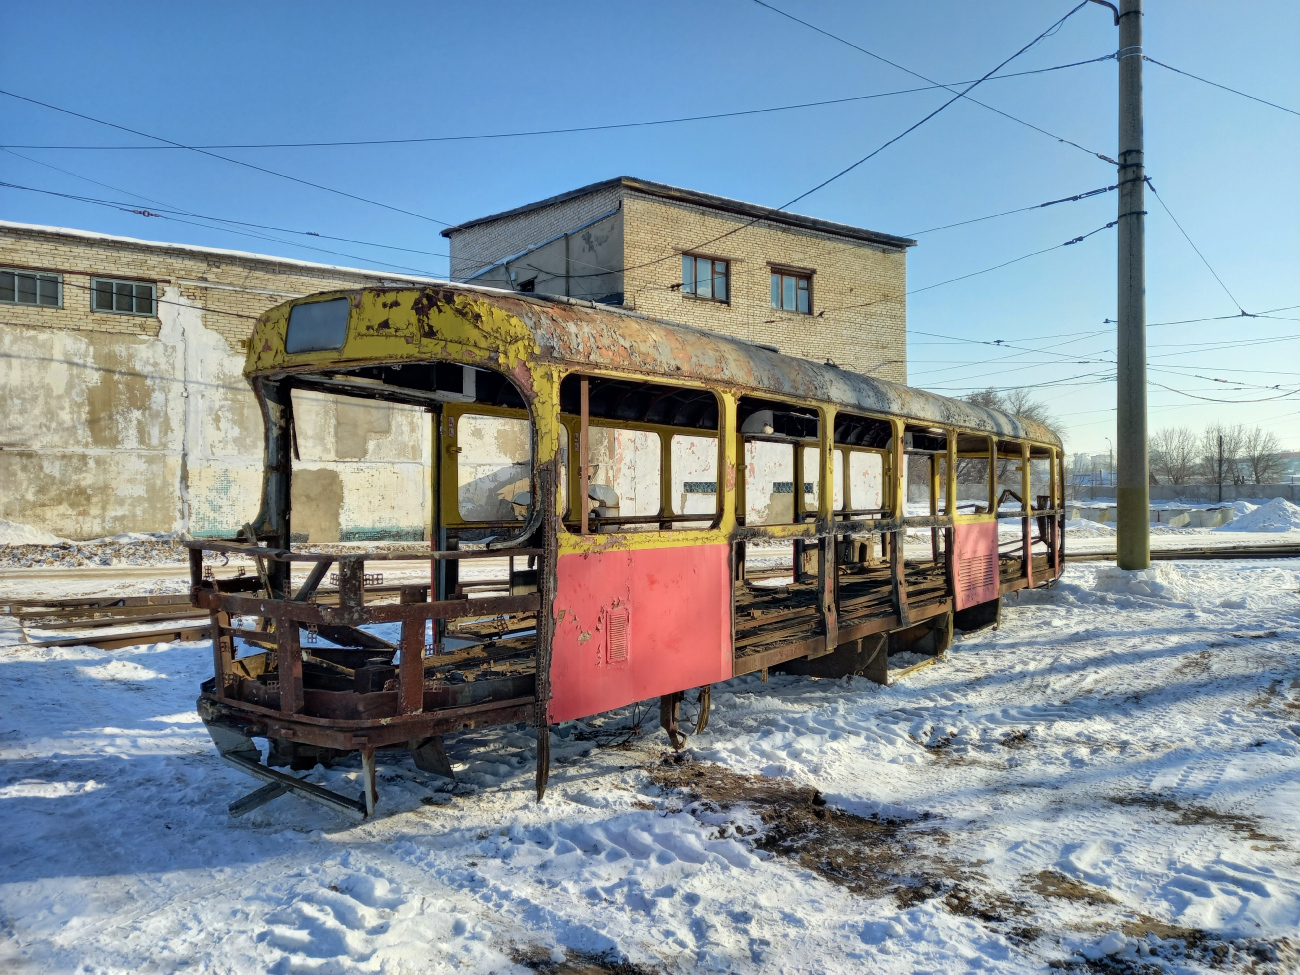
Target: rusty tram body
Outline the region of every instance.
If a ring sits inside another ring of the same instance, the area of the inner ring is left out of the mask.
[[[439,736],[470,728],[526,722],[537,729],[537,790],[540,799],[549,773],[549,726],[654,698],[673,744],[680,745],[679,704],[689,691],[702,729],[711,684],[775,667],[822,677],[858,673],[886,682],[891,653],[942,655],[954,631],[995,623],[1002,594],[1055,581],[1063,567],[1062,452],[1058,436],[1040,424],[704,331],[586,302],[452,286],[325,293],[283,304],[262,315],[250,341],[246,372],[266,418],[262,509],[235,541],[189,541],[193,601],[211,613],[214,677],[203,686],[197,708],[224,759],[267,784],[230,806],[236,815],[288,791],[360,817],[374,812],[374,750],[409,747],[419,767],[451,774]],[[431,413],[430,549],[313,553],[291,543],[291,487],[296,441],[293,392],[299,390],[407,404]],[[472,472],[461,468],[494,423],[519,433],[525,452],[488,506],[466,498]],[[360,751],[365,793],[354,800],[272,767],[301,767]],[[429,579],[376,592],[376,573],[392,558],[430,560]],[[204,551],[247,555],[259,572],[237,579],[204,578]],[[509,577],[490,584],[465,582],[478,559],[509,560]],[[763,570],[760,556],[780,548],[791,562]],[[272,742],[265,763],[253,738]]]

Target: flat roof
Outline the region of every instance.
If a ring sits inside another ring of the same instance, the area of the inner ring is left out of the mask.
[[[418,275],[327,264],[274,255],[195,245],[148,240],[77,229],[0,220],[0,231],[13,230],[69,237],[92,241],[108,242],[138,247],[203,255],[217,255],[225,257],[294,266],[313,270],[356,275],[391,280],[427,283],[444,283],[441,279]]]
[[[440,231],[444,237],[475,226],[525,213],[610,188],[619,187],[647,195],[678,202],[698,205],[739,215],[899,249],[916,246],[917,240],[882,233],[858,227],[775,209],[716,195],[632,177],[621,176],[588,185],[512,209],[464,222]]]

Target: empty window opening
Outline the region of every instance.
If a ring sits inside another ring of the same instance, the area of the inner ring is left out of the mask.
[[[420,407],[298,389],[291,391],[293,410],[291,505],[292,541],[316,543],[427,540],[431,520],[429,472],[432,416]],[[196,526],[202,531],[231,530],[239,524],[237,510],[223,513],[228,523]]]
[[[449,412],[445,419],[448,438],[452,441],[456,467],[457,509],[463,521],[479,523],[505,523],[524,521],[531,501],[531,425],[526,417],[465,413],[458,416]]]
[[[999,441],[997,445],[998,451],[996,493],[999,513],[1003,515],[1020,513],[1022,509],[1023,493],[1022,475],[1024,471],[1020,444],[1008,441]]]
[[[661,490],[661,436],[656,432],[591,425],[589,429],[588,465],[588,499],[589,523],[593,531],[626,530],[658,530]]]
[[[849,505],[848,512],[855,514],[881,514],[887,506],[885,488],[886,456],[879,452],[858,450],[848,452],[848,473],[847,480]]]
[[[960,435],[957,441],[957,514],[985,514],[989,512],[991,476],[990,442],[987,437],[976,435]]]
[[[675,528],[692,528],[707,527],[715,519],[719,505],[718,472],[719,468],[718,439],[714,437],[677,434],[672,437],[670,447],[671,492],[672,510],[675,515],[703,515],[701,521],[675,522]]]

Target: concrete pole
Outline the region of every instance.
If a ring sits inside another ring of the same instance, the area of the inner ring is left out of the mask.
[[[1147,419],[1144,195],[1142,0],[1121,0],[1119,22],[1119,182],[1118,225],[1117,428],[1118,450],[1117,521],[1117,561],[1120,568],[1132,570],[1150,567]]]

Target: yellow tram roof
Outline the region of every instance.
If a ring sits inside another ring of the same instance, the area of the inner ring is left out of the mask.
[[[244,373],[249,378],[374,364],[437,360],[449,344],[481,350],[485,367],[518,374],[517,366],[529,361],[570,367],[575,370],[598,369],[637,373],[658,381],[685,379],[770,398],[821,402],[841,409],[1061,446],[1059,435],[1039,422],[900,384],[781,353],[747,341],[687,325],[652,318],[623,308],[556,296],[530,295],[465,284],[433,283],[421,286],[332,291],[293,300],[266,311],[255,326]],[[340,299],[349,300],[346,336],[339,349],[286,353],[285,344],[289,315],[297,305]]]

